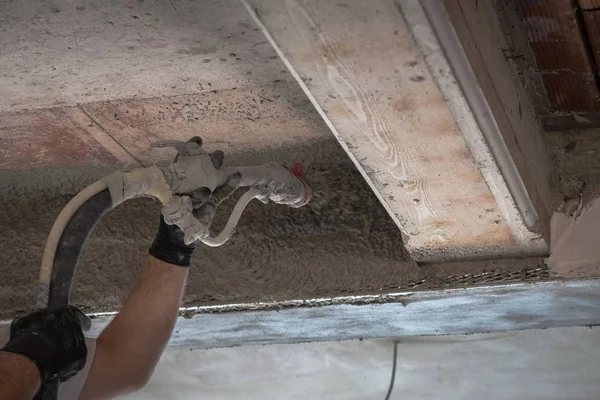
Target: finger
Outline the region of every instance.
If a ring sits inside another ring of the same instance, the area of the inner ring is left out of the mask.
[[[191,142],[198,144],[199,147],[202,147],[203,142],[202,138],[198,136],[194,136],[188,140],[188,143],[193,143]]]
[[[241,173],[237,172],[230,176],[225,184],[215,189],[210,196],[210,198],[200,207],[194,210],[194,216],[202,223],[206,225],[210,225],[215,214],[218,206],[220,204],[234,193],[239,186],[241,178]]]
[[[219,150],[217,150],[209,154],[210,157],[214,167],[219,170],[223,164],[224,159],[224,155],[223,151]]]
[[[210,226],[216,212],[216,206],[209,200],[203,205],[199,208],[194,210],[193,213],[194,217],[199,220],[200,223],[206,226]]]
[[[202,187],[200,188],[195,190],[191,193],[188,195],[191,197],[192,201],[192,205],[193,209],[198,208],[204,204],[210,197],[211,193],[210,189],[207,187]]]
[[[195,136],[191,138],[185,143],[195,143],[200,147],[201,147],[203,142],[200,136]],[[174,164],[178,161],[179,157],[182,152],[183,152],[185,156],[186,152],[186,149],[185,145],[181,146],[178,146],[178,152],[173,161]]]
[[[215,206],[217,206],[232,195],[236,191],[239,186],[241,179],[241,172],[237,172],[229,176],[229,177],[225,184],[219,187],[214,190],[209,201],[213,201]]]
[[[21,316],[23,317],[18,317],[13,320],[10,327],[10,335],[11,339],[15,338],[17,336],[22,332],[27,330],[27,316]]]

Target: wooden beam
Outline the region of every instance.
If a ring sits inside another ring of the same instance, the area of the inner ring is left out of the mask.
[[[284,302],[241,304],[182,308],[169,346],[173,348],[209,348],[248,345],[405,336],[461,334],[600,324],[600,280],[581,280],[502,285],[449,290],[401,292],[396,294],[300,300]],[[113,318],[115,313],[92,313],[92,330],[88,333],[90,337],[97,337]],[[10,321],[0,321],[0,328]]]
[[[537,212],[539,219],[539,230],[548,244],[550,240],[550,217],[553,212],[553,195],[550,188],[550,160],[545,148],[544,131],[536,115],[532,101],[526,91],[512,60],[511,46],[507,40],[495,6],[496,1],[460,0],[462,1],[444,0],[445,10],[459,39],[474,74],[474,80],[485,97],[492,118],[506,145],[529,197]],[[421,0],[438,4],[436,0]]]
[[[473,258],[489,258],[518,254],[541,254],[548,250],[537,233],[529,232],[495,159],[481,132],[428,23],[422,11],[418,2],[377,0],[367,2],[356,0],[338,2],[309,0],[241,0],[310,99],[405,236],[405,245],[417,261],[442,261]],[[427,37],[421,48],[413,38],[413,32],[417,38]],[[418,20],[412,27],[406,9]]]

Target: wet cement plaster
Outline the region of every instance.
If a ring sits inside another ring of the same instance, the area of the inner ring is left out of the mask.
[[[279,154],[312,154],[313,158],[308,174],[319,174],[328,192],[321,194],[317,185],[314,206],[298,210],[253,202],[247,209],[234,236],[226,246],[214,249],[199,245],[193,260],[185,303],[201,303],[244,302],[316,297],[394,288],[419,276],[419,269],[407,256],[403,247],[400,234],[374,196],[332,139],[311,142]],[[0,213],[1,239],[0,266],[0,301],[4,315],[32,304],[36,280],[46,234],[60,209],[83,182],[88,182],[108,171],[104,168],[78,172],[62,170],[14,172],[3,174],[2,207]],[[159,208],[158,204],[150,200],[136,200],[121,206],[106,217],[96,229],[89,242],[76,277],[74,303],[94,309],[115,309],[131,287],[156,230]],[[60,187],[50,187],[40,190],[47,180],[55,180],[57,174],[70,175],[72,188],[64,178]],[[28,182],[29,189],[7,185],[7,177],[17,173],[21,182]],[[274,152],[254,155],[256,162],[281,158]],[[215,226],[223,225],[227,210],[227,206],[218,216]],[[228,160],[233,164],[238,158],[234,156]]]
[[[558,195],[555,201],[557,207],[564,203],[577,204],[581,201],[584,206],[591,203],[594,199],[600,196],[600,144],[598,140],[600,129],[589,129],[585,130],[578,130],[547,132],[547,147],[551,156],[556,172],[553,184]]]
[[[168,151],[150,152],[144,140],[190,137],[194,130],[204,136],[208,149],[225,148],[227,165],[254,165],[275,160],[290,166],[294,161],[305,162],[307,176],[315,189],[311,206],[299,210],[253,202],[244,214],[235,235],[227,245],[216,249],[199,246],[193,260],[185,304],[200,304],[264,301],[328,296],[347,293],[377,292],[420,279],[420,268],[405,254],[400,233],[332,136],[297,88],[287,85],[266,87],[241,92],[237,90],[211,93],[202,97],[202,108],[191,98],[165,98],[115,103],[90,103],[84,107],[96,121],[109,128],[134,157],[145,163],[173,157]],[[0,190],[3,206],[0,212],[1,239],[0,266],[0,302],[4,316],[31,306],[44,243],[53,221],[70,197],[91,182],[119,167],[120,163],[106,151],[91,152],[76,146],[84,132],[66,122],[72,110],[52,110],[60,117],[52,119],[44,111],[42,122],[53,129],[37,130],[39,112],[12,114],[4,118],[3,137],[27,137],[26,132],[38,132],[37,138],[48,145],[43,155],[37,153],[31,168],[14,168],[23,161],[18,151],[7,151],[5,171],[0,175]],[[75,282],[74,303],[89,309],[112,310],[117,308],[134,283],[141,264],[156,231],[159,209],[157,202],[141,199],[124,204],[105,217],[89,240]],[[44,160],[54,160],[57,145],[60,152],[69,151],[73,159],[62,160],[63,166],[44,166]],[[63,149],[53,134],[62,129],[63,135],[73,134]],[[231,204],[218,212],[215,227],[222,226],[230,208]],[[239,135],[238,125],[256,129],[257,135]],[[253,104],[254,97],[266,99],[257,109]],[[280,137],[270,133],[274,129],[285,134]],[[137,134],[151,136],[136,142]],[[145,116],[136,116],[139,109],[144,109]],[[284,101],[274,101],[285,92]]]

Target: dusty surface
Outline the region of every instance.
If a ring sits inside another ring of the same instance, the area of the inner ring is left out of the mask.
[[[98,0],[82,2],[77,0],[56,0],[51,2],[35,2],[1,1],[0,9],[0,112],[84,103],[106,100],[151,97],[262,85],[278,80],[292,81],[270,47],[238,1],[138,0]]]

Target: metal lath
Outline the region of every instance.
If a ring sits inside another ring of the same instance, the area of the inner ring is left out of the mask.
[[[470,286],[486,284],[523,282],[544,280],[550,277],[549,267],[545,265],[535,268],[512,271],[504,271],[494,270],[487,272],[443,277],[437,277],[430,280],[424,279],[412,282],[398,289],[415,289],[420,288],[424,289],[439,288],[453,288]]]

